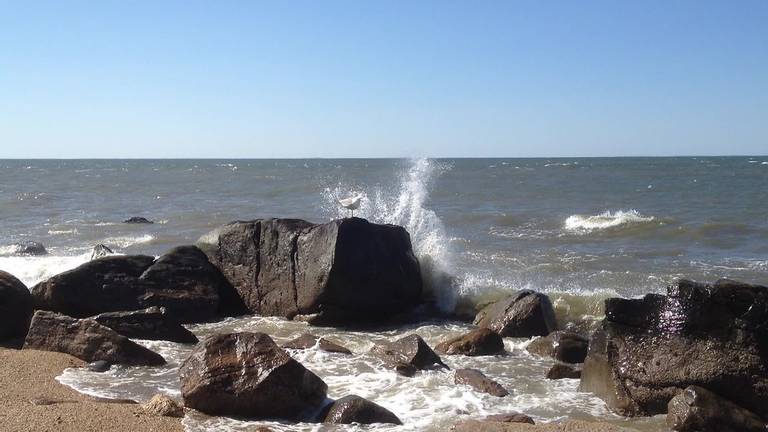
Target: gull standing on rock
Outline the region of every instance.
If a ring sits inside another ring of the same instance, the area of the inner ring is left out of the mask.
[[[358,209],[361,203],[362,195],[359,195],[351,197],[338,200],[342,207],[349,209],[351,213],[351,217],[354,217],[354,210]]]

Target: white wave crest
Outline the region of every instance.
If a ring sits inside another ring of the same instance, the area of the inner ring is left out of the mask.
[[[137,236],[126,236],[112,237],[104,239],[101,243],[105,244],[109,246],[114,246],[120,248],[125,248],[134,245],[139,244],[143,244],[151,242],[155,239],[155,236],[148,234]]]
[[[90,257],[90,252],[82,255],[62,256],[49,255],[43,256],[26,257],[20,256],[0,257],[0,269],[12,274],[24,283],[29,288],[40,282],[65,271],[70,270],[88,261]]]
[[[597,230],[602,230],[632,224],[645,223],[654,221],[655,217],[642,215],[636,210],[632,209],[630,210],[619,210],[615,212],[607,211],[597,215],[572,215],[567,218],[564,225],[566,230],[577,232],[589,232]]]

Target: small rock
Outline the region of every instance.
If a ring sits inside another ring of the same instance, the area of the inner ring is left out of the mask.
[[[328,340],[322,337],[320,337],[307,333],[305,333],[297,338],[283,345],[283,348],[296,349],[309,349],[317,346],[320,350],[333,353],[352,354],[350,350],[342,346]]]
[[[129,217],[131,218],[125,220],[124,223],[131,224],[153,224],[154,222],[147,219],[143,217]]]
[[[579,379],[581,376],[581,370],[576,367],[572,365],[560,363],[556,363],[547,373],[546,378],[553,380],[569,378],[572,379]]]
[[[454,380],[455,384],[463,384],[471,386],[475,390],[479,392],[490,394],[494,396],[501,397],[507,396],[509,393],[502,385],[488,378],[480,371],[476,369],[460,369],[455,372]]]
[[[47,255],[48,253],[46,249],[42,243],[33,241],[21,241],[13,244],[13,253],[17,255],[21,255],[36,256]]]
[[[406,376],[412,376],[411,372],[415,373],[415,370],[422,370],[438,368],[443,368],[450,369],[419,335],[412,334],[389,343],[385,342],[376,344],[370,352],[381,359],[400,374]]]
[[[322,410],[320,417],[323,423],[340,424],[349,424],[356,423],[363,424],[384,423],[402,425],[401,421],[395,414],[383,407],[375,403],[361,397],[354,395],[350,395],[342,398],[334,402]]]
[[[97,244],[92,250],[90,260],[94,260],[114,254],[113,250],[107,246],[103,244]]]
[[[544,357],[550,357],[556,360],[567,363],[583,363],[586,357],[588,349],[588,339],[570,331],[556,331],[547,336],[541,337],[534,340],[527,346],[526,350],[533,354]]]
[[[477,314],[474,323],[480,327],[486,327],[504,337],[522,337],[545,336],[556,330],[557,326],[553,307],[549,297],[544,294],[528,290],[525,290],[501,300],[486,307]]]
[[[505,352],[503,340],[501,336],[494,332],[486,328],[478,328],[467,333],[447,340],[442,342],[436,346],[435,350],[440,353],[449,355],[458,354],[469,356],[477,356],[501,354]]]
[[[518,423],[535,424],[534,420],[530,417],[524,414],[516,412],[510,412],[510,413],[491,415],[487,416],[482,420],[487,421],[505,423]]]
[[[167,417],[184,417],[184,410],[178,403],[166,395],[155,394],[150,401],[142,405],[142,409],[147,413]]]
[[[111,367],[110,363],[104,360],[98,360],[87,364],[86,369],[92,372],[97,372],[99,373],[108,371]]]

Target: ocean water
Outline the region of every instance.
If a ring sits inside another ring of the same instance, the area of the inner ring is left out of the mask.
[[[192,243],[209,230],[228,221],[267,217],[297,217],[318,223],[349,214],[335,200],[354,194],[365,196],[357,215],[376,222],[405,225],[428,279],[430,297],[442,310],[470,314],[481,305],[524,287],[547,292],[553,298],[561,325],[585,329],[601,317],[603,299],[612,296],[631,297],[662,290],[678,277],[709,281],[724,277],[768,285],[768,156],[754,157],[396,160],[0,160],[0,269],[13,273],[29,286],[86,261],[94,244],[105,243],[119,253],[159,254],[173,246]],[[443,430],[462,416],[522,410],[541,422],[569,417],[606,420],[639,430],[661,430],[662,419],[623,419],[607,412],[600,400],[577,391],[577,380],[548,381],[543,377],[551,362],[529,356],[524,350],[527,340],[507,339],[508,356],[488,358],[447,358],[451,367],[476,367],[506,385],[513,394],[500,400],[453,385],[450,372],[429,372],[409,380],[386,370],[366,353],[374,341],[393,338],[416,331],[433,344],[468,327],[460,322],[434,322],[370,333],[312,329],[350,346],[357,355],[348,357],[311,351],[291,353],[328,383],[331,398],[353,393],[373,400],[397,413],[407,425],[391,430]],[[164,368],[116,368],[105,375],[69,370],[59,379],[66,384],[94,394],[144,399],[159,391],[178,396],[176,366],[190,350],[182,345],[142,341],[171,360]],[[284,342],[305,329],[305,325],[272,318],[250,317],[191,327],[199,336],[227,330],[265,331]],[[251,430],[255,423],[194,415],[184,420],[188,430]],[[21,240],[41,241],[51,254],[41,257],[15,257],[8,245]],[[131,216],[143,216],[157,223],[150,225],[128,225],[120,222]],[[311,430],[315,426],[270,424],[278,430]]]

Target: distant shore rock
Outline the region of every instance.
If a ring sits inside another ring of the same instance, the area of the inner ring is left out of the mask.
[[[12,253],[16,255],[33,256],[40,256],[49,254],[48,252],[42,243],[34,241],[22,241],[12,244],[11,247]]]
[[[349,218],[316,225],[299,219],[263,219],[244,222],[233,222],[204,235],[197,244],[237,291],[250,312],[256,314],[292,318],[298,315],[316,314],[310,322],[325,325],[366,323],[387,321],[395,315],[408,312],[422,301],[422,280],[418,261],[413,252],[409,235],[402,227],[391,225],[378,225],[359,218]]]
[[[393,413],[387,409],[375,403],[356,395],[350,395],[337,400],[324,408],[319,417],[323,423],[334,424],[371,424],[378,423],[402,425],[402,421]]]
[[[638,299],[611,298],[605,301],[606,316],[599,331],[592,336],[583,369],[580,390],[592,392],[606,401],[608,407],[618,413],[629,416],[662,414],[667,412],[669,400],[691,385],[700,386],[764,418],[768,418],[768,306],[768,288],[723,279],[711,285],[682,280],[668,288],[667,295],[650,294]]]
[[[327,385],[317,376],[291,357],[267,335],[262,333],[233,333],[212,336],[202,341],[180,367],[181,392],[186,406],[211,415],[224,415],[258,419],[264,418],[294,420],[307,420],[304,416],[309,412],[319,409],[326,396]]]
[[[127,219],[123,221],[123,223],[130,224],[153,224],[154,222],[143,217],[139,217],[135,216]]]
[[[156,353],[136,343],[93,320],[87,319],[78,320],[64,315],[46,311],[37,311],[34,315],[23,348],[66,353],[87,362],[92,362],[103,360],[112,364],[120,364],[132,366],[157,366],[165,364],[163,357]]]
[[[26,336],[33,311],[33,300],[27,287],[19,280],[9,273],[0,270],[0,341],[4,341],[14,339],[22,339]]]
[[[491,304],[479,312],[474,320],[474,324],[480,327],[488,328],[504,337],[521,337],[546,336],[557,329],[557,325],[554,310],[549,297],[544,294],[528,290],[523,290],[516,294]]]
[[[180,322],[169,316],[164,308],[154,306],[146,309],[126,312],[107,312],[91,317],[96,322],[112,329],[121,335],[132,338],[151,340],[165,340],[180,343],[197,343],[198,339],[194,334],[182,326]]]
[[[505,349],[502,337],[498,334],[486,328],[479,328],[462,335],[443,341],[436,346],[435,351],[442,354],[453,355],[479,356],[503,354]]]

